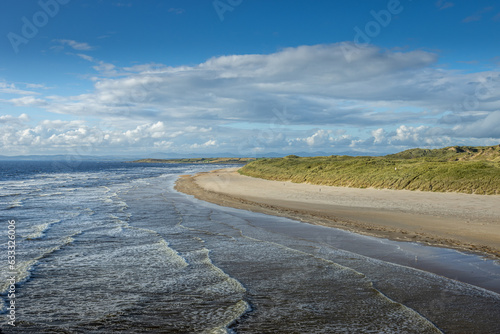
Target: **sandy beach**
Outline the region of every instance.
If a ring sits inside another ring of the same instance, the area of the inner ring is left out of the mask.
[[[397,190],[364,189],[323,186],[266,180],[240,175],[234,167],[191,176],[186,174],[176,182],[176,189],[206,201],[221,205],[274,215],[283,216],[310,223],[343,229],[362,234],[404,241],[417,241],[433,245],[473,251],[500,258],[500,195],[475,195],[455,193],[443,193]]]

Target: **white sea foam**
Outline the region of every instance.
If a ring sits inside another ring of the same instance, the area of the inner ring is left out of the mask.
[[[25,239],[31,240],[41,238],[44,236],[45,232],[49,230],[51,226],[57,223],[61,222],[61,220],[56,220],[49,222],[38,225],[33,226],[33,232],[27,235]]]
[[[30,277],[30,273],[34,266],[42,259],[61,249],[61,248],[74,242],[74,237],[82,233],[78,231],[69,236],[66,236],[60,239],[58,245],[44,250],[40,255],[32,259],[27,260],[23,261],[17,261],[15,266],[16,278],[16,284],[21,284]],[[4,280],[0,284],[0,294],[5,293],[8,288],[9,283]]]
[[[64,194],[61,192],[53,192],[55,193],[50,193],[40,194],[39,197],[46,197],[59,196]]]
[[[168,242],[167,242],[163,239],[162,239],[158,241],[157,246],[160,251],[164,253],[169,260],[177,264],[178,267],[183,267],[181,268],[188,266],[188,264],[184,258],[176,251],[170,247],[169,246]]]
[[[243,300],[239,300],[238,302],[226,308],[220,308],[215,310],[212,315],[212,318],[216,319],[220,319],[220,324],[213,328],[203,331],[203,333],[212,334],[225,334],[229,333],[228,328],[234,321],[238,319],[251,309],[247,302]]]

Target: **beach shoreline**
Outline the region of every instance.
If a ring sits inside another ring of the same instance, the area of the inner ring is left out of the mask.
[[[205,201],[220,205],[294,219],[308,223],[347,230],[355,233],[400,241],[418,242],[434,246],[450,248],[477,253],[490,258],[500,259],[500,195],[476,195],[453,193],[441,193],[399,190],[345,188],[266,180],[240,175],[234,167],[193,175],[182,175],[176,182],[175,189]]]

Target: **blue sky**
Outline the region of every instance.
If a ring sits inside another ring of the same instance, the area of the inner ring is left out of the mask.
[[[364,154],[390,153],[413,147],[441,147],[451,145],[494,145],[500,143],[500,55],[499,51],[500,5],[495,1],[432,1],[388,0],[384,1],[186,0],[180,1],[138,0],[94,1],[78,0],[0,1],[0,155],[47,154],[135,154],[147,156],[159,152],[216,154],[228,151],[245,157],[274,151],[284,154],[321,151],[331,154],[349,151]]]

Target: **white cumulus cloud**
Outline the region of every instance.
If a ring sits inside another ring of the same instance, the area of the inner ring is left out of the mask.
[[[95,118],[110,123],[112,129],[98,131],[88,124],[70,125],[71,129],[54,128],[41,134],[34,128],[28,128],[23,143],[33,141],[33,147],[50,147],[50,142],[64,145],[63,139],[68,139],[67,143],[92,143],[101,137],[101,146],[107,150],[153,148],[243,151],[278,151],[300,149],[311,150],[352,148],[386,150],[396,147],[430,146],[451,143],[500,140],[500,71],[469,73],[438,67],[438,54],[421,50],[405,51],[389,50],[367,45],[358,49],[354,57],[346,59],[343,49],[346,43],[287,48],[268,54],[225,55],[211,58],[202,63],[175,67],[159,64],[140,64],[122,68],[82,53],[77,56],[89,62],[97,73],[92,79],[93,89],[79,95],[67,96],[43,96],[39,93],[20,90],[15,85],[0,81],[0,93],[14,93],[22,96],[0,100],[16,107],[33,107],[75,118]],[[86,44],[64,39],[61,44],[86,51]]]

